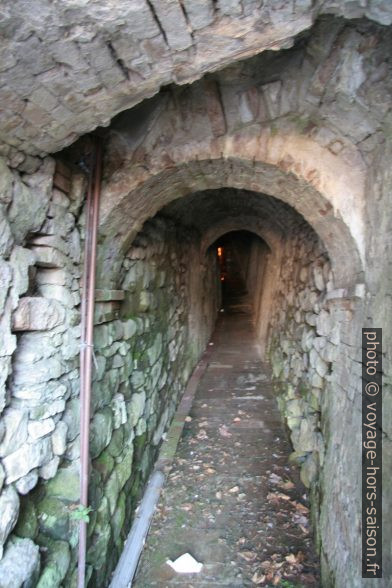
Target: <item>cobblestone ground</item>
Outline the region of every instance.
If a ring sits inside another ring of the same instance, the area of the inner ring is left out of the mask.
[[[210,348],[208,367],[201,380],[175,458],[173,467],[156,512],[134,584],[137,588],[182,586],[188,588],[222,586],[234,587],[265,586],[295,587],[319,586],[318,563],[312,543],[306,490],[298,480],[296,468],[287,462],[291,449],[275,401],[267,365],[260,362],[252,329],[251,318],[245,297],[230,299],[220,317]],[[166,562],[167,558],[173,560],[187,552],[204,565],[199,574],[176,574]]]

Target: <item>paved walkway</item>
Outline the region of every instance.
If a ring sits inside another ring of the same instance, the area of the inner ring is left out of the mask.
[[[220,317],[210,348],[208,367],[199,384],[194,403],[177,450],[175,460],[152,524],[134,584],[135,588],[166,587],[208,588],[217,587],[280,586],[288,588],[296,586],[319,586],[317,563],[309,536],[308,505],[304,487],[299,483],[296,469],[287,462],[291,449],[280,418],[269,377],[268,367],[259,360],[248,309],[242,299],[232,299]],[[166,563],[167,558],[173,560],[187,552],[204,564],[200,573],[191,575],[177,574]]]

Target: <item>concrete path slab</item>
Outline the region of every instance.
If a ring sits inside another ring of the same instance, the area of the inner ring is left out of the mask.
[[[235,313],[222,312],[209,351],[209,363],[199,383],[190,415],[192,420],[186,422],[170,474],[159,503],[133,585],[137,588],[170,587],[196,588],[266,586],[298,587],[319,586],[318,563],[312,543],[306,489],[299,483],[297,468],[287,463],[291,448],[276,405],[268,366],[259,360],[249,313],[240,311],[237,303]],[[187,575],[174,572],[166,563],[167,558],[173,560],[187,552],[204,565],[200,573]]]

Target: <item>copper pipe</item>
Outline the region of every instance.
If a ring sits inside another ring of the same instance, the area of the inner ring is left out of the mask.
[[[94,171],[91,175],[87,199],[87,210],[85,244],[85,252],[82,299],[81,308],[82,313],[81,322],[81,345],[80,360],[81,366],[80,385],[80,504],[84,507],[88,508],[89,458],[89,440],[92,370],[95,288],[97,241],[102,164],[102,150],[100,141],[96,138],[95,151]],[[85,588],[86,551],[87,547],[87,522],[81,519],[79,529],[78,588]]]

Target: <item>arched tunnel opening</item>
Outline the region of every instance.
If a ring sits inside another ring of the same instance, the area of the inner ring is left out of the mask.
[[[306,346],[317,334],[315,326],[333,282],[328,255],[320,238],[300,214],[275,197],[244,190],[225,188],[192,193],[169,203],[144,225],[125,254],[120,273],[125,298],[119,310],[124,320],[139,314],[147,325],[146,333],[138,338],[138,349],[135,353],[131,402],[140,397],[144,409],[136,427],[137,440],[143,438],[137,460],[145,463],[144,477],[151,469],[155,454],[148,443],[153,431],[152,446],[159,446],[179,400],[178,382],[185,384],[195,362],[207,352],[208,358],[180,444],[134,582],[134,586],[164,585],[178,579],[163,562],[188,552],[204,564],[209,583],[219,583],[223,577],[217,566],[229,568],[227,580],[233,586],[255,578],[262,582],[283,579],[316,586],[319,581],[318,563],[310,532],[309,489],[317,482],[323,453],[321,393],[333,359],[321,350],[309,364]],[[218,560],[213,546],[220,549]],[[276,378],[272,384],[271,365]],[[238,524],[243,515],[245,524]]]
[[[250,311],[250,298],[252,294],[252,283],[254,279],[254,274],[260,271],[257,262],[263,262],[259,259],[255,260],[256,243],[259,242],[259,249],[264,245],[267,251],[268,247],[260,238],[248,231],[245,230],[241,231],[234,231],[227,233],[218,239],[211,247],[215,248],[216,253],[218,257],[219,271],[219,277],[221,284],[221,312],[243,312]]]

